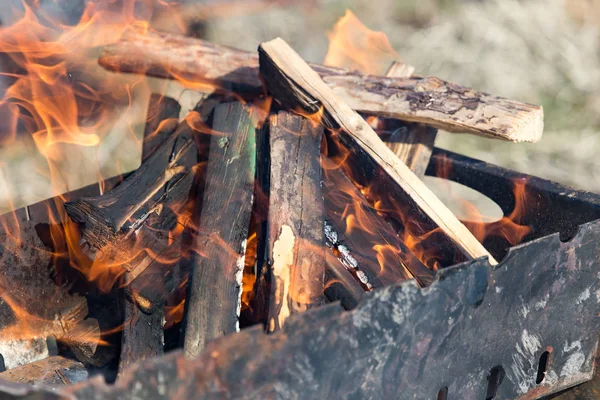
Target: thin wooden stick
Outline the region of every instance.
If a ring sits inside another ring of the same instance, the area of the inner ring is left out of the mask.
[[[268,42],[262,43],[259,47],[260,71],[270,93],[284,106],[291,109],[301,109],[305,112],[316,113],[322,108],[323,114],[321,122],[332,128],[338,128],[349,136],[349,140],[376,161],[386,172],[410,197],[421,211],[429,217],[464,253],[470,259],[487,257],[492,265],[497,263],[491,255],[471,233],[407,166],[398,159],[360,115],[354,111],[336,95],[297,53],[282,39],[278,38]]]

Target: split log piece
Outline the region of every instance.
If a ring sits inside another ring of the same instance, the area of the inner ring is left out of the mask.
[[[119,362],[119,374],[130,365],[138,361],[152,358],[164,354],[164,308],[173,267],[177,264],[181,251],[180,236],[173,240],[161,222],[150,219],[144,225],[145,230],[140,234],[159,233],[155,238],[154,250],[163,249],[157,257],[148,262],[143,261],[125,275],[126,287],[123,292],[124,321]],[[179,103],[173,99],[153,94],[150,99],[144,136],[142,159],[142,163],[166,142],[176,129],[180,108]]]
[[[497,264],[493,257],[471,233],[407,166],[400,161],[395,155],[381,140],[364,119],[354,111],[335,94],[291,47],[280,38],[264,43],[259,46],[260,71],[270,93],[285,107],[291,109],[299,108],[311,114],[318,113],[322,106],[324,112],[321,122],[334,129],[340,128],[340,141],[346,148],[351,147],[357,148],[373,159],[408,196],[416,206],[414,214],[423,213],[470,259],[487,257],[491,263]]]
[[[122,260],[124,269],[137,275],[153,260],[150,256],[144,263],[138,260],[124,261],[130,258],[132,247],[152,249],[156,254],[165,248],[160,242],[163,236],[162,232],[171,230],[177,222],[177,212],[186,204],[194,177],[195,167],[197,163],[197,153],[193,128],[184,120],[175,132],[131,175],[121,184],[102,196],[80,199],[65,204],[66,212],[74,221],[84,225],[82,238],[89,248],[92,256],[99,250],[101,258],[111,260],[114,264]],[[140,228],[146,224],[152,224],[154,229],[142,233]],[[133,271],[136,266],[139,271]]]
[[[543,131],[543,111],[541,107],[486,94],[432,77],[397,78],[362,75],[343,69],[310,64],[339,98],[355,110],[365,114],[422,123],[451,132],[469,133],[516,142],[534,142],[539,140]],[[244,92],[254,95],[262,93],[261,83],[258,77],[258,59],[254,54],[200,40],[165,33],[147,32],[132,29],[127,31],[118,43],[105,47],[98,63],[108,70],[144,74],[165,78],[178,78],[206,84],[206,88],[212,92],[216,88],[229,91]]]
[[[54,387],[71,385],[71,384],[84,381],[88,379],[88,372],[83,364],[77,361],[61,356],[50,356],[50,357],[11,369],[0,373],[0,379],[18,383],[27,384],[45,385]]]
[[[413,123],[406,123],[398,120],[388,119],[383,119],[382,122],[385,130],[389,132],[389,136],[385,141],[388,147],[395,153],[397,157],[409,167],[416,175],[420,177],[424,176],[432,154],[435,141],[437,134],[437,129],[428,126],[423,124]],[[415,68],[406,68],[406,64],[397,61],[392,63],[386,74],[387,77],[410,77]]]
[[[239,329],[238,319],[241,306],[242,275],[253,199],[256,156],[256,129],[258,121],[257,111],[238,102],[219,104],[214,112],[211,138],[202,199],[197,202],[196,218],[199,229],[194,236],[190,263],[191,267],[187,298],[185,304],[184,329],[184,351],[187,357],[198,356],[209,341],[233,332]]]
[[[275,331],[282,327],[287,317],[294,313],[299,313],[320,304],[323,299],[325,259],[325,252],[323,230],[324,218],[323,201],[320,187],[321,177],[320,151],[323,128],[304,117],[281,110],[279,113],[270,117],[267,129],[261,130],[261,134],[267,134],[270,139],[259,141],[269,145],[269,162],[270,166],[267,232],[263,240],[267,240],[266,250],[270,284],[267,327],[268,331]]]

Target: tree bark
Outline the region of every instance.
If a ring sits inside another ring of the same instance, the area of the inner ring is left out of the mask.
[[[339,128],[340,143],[349,151],[356,151],[362,153],[364,160],[369,159],[378,166],[396,183],[413,205],[411,215],[425,217],[446,236],[470,259],[485,257],[492,263],[496,263],[493,257],[458,219],[427,187],[415,174],[407,168],[381,140],[368,124],[333,92],[307,64],[281,38],[259,45],[260,68],[262,76],[270,93],[286,108],[295,109],[299,107],[305,112],[313,114],[323,110],[321,122],[331,128]]]
[[[388,132],[386,143],[389,148],[395,153],[398,158],[408,166],[410,170],[420,177],[424,176],[426,170],[433,151],[434,144],[437,134],[437,129],[422,124],[410,123],[404,123],[398,120],[386,119],[381,119],[383,129]],[[400,62],[394,62],[387,71],[386,76],[391,77],[404,77],[408,78],[412,75],[414,68],[407,68],[406,65]]]
[[[342,69],[310,64],[339,98],[353,109],[365,114],[422,123],[451,132],[464,132],[518,142],[534,142],[540,139],[543,129],[543,112],[541,107],[501,98],[467,88],[432,77],[394,78],[362,75]],[[141,73],[156,77],[183,79],[206,84],[207,90],[234,91],[253,95],[262,93],[261,84],[258,74],[258,59],[255,54],[217,45],[205,41],[169,34],[128,30],[117,44],[105,47],[99,62],[104,68],[115,71]]]
[[[199,229],[193,238],[190,280],[188,284],[188,295],[185,305],[184,330],[184,352],[189,357],[194,357],[201,353],[207,342],[235,331],[239,329],[238,319],[241,305],[241,280],[253,199],[256,157],[255,132],[258,121],[256,111],[236,102],[217,105],[213,121],[213,133],[211,137],[205,184],[201,199],[198,203],[197,217]]]

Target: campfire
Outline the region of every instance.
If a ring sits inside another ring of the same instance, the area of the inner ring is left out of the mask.
[[[7,151],[26,134],[48,163],[55,197],[13,209],[0,218],[0,392],[15,398],[37,395],[71,398],[247,398],[270,397],[295,398],[538,398],[592,379],[598,328],[597,242],[600,236],[600,200],[597,196],[434,148],[437,129],[515,142],[536,142],[542,137],[543,108],[485,93],[434,77],[418,76],[418,70],[402,61],[383,34],[370,31],[350,12],[335,25],[324,65],[307,63],[280,37],[260,44],[257,52],[247,52],[167,31],[168,15],[185,15],[178,5],[159,3],[160,17],[139,18],[132,0],[118,6],[89,3],[77,25],[66,25],[25,4],[22,20],[0,29],[0,45],[10,81],[0,108],[11,129],[0,140]],[[146,96],[140,166],[129,173],[96,170],[97,182],[74,189],[64,176],[70,149],[100,145],[109,125],[119,134],[131,136],[141,93]],[[502,215],[492,219],[465,198],[452,199],[463,207],[460,216],[425,183],[433,176],[448,184],[453,181],[478,191],[496,203]],[[192,108],[168,92],[174,83],[193,95]],[[268,0],[247,9],[272,6]]]

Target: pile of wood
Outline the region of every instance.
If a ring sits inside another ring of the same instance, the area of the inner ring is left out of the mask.
[[[156,95],[152,96],[145,135],[142,166],[117,186],[96,196],[73,199],[63,206],[81,232],[81,249],[92,261],[118,269],[124,323],[119,361],[119,371],[136,361],[159,355],[164,351],[165,304],[185,300],[185,312],[176,338],[189,356],[197,356],[209,341],[253,324],[262,323],[267,331],[280,330],[289,316],[337,299],[347,308],[353,308],[365,292],[411,278],[424,287],[434,279],[435,268],[463,260],[486,257],[492,265],[497,261],[420,179],[426,170],[437,129],[477,134],[509,141],[537,141],[543,131],[542,108],[481,93],[431,77],[408,76],[413,69],[395,63],[385,76],[368,76],[342,69],[305,63],[281,38],[261,44],[256,55],[190,38],[131,30],[118,43],[105,49],[99,64],[113,71],[139,73],[165,78],[180,78],[200,83],[213,93],[180,121],[177,101]],[[432,236],[417,247],[404,241],[406,237]],[[350,228],[348,215],[360,216],[360,228]],[[392,254],[382,262],[382,246]],[[257,237],[250,247],[249,236]]]

